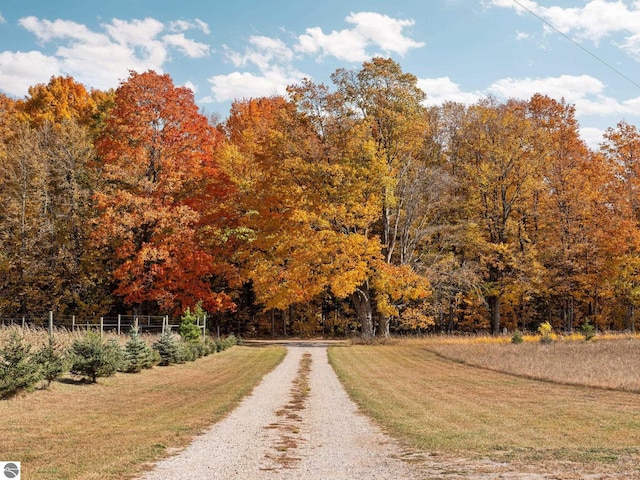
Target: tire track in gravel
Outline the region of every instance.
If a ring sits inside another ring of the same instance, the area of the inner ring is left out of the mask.
[[[265,377],[252,393],[228,416],[197,438],[181,453],[161,461],[139,480],[202,480],[222,479],[261,480],[265,479],[346,480],[411,479],[416,478],[407,463],[397,459],[402,453],[396,442],[384,434],[368,419],[359,413],[356,405],[351,401],[328,362],[326,343],[298,342],[287,345],[288,354],[280,365]]]

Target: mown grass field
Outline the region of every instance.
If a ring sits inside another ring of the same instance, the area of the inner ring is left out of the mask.
[[[557,472],[564,463],[564,471],[573,471],[576,464],[586,472],[627,472],[631,477],[623,476],[615,478],[640,478],[640,395],[632,392],[566,385],[516,376],[467,365],[444,358],[429,350],[434,345],[427,340],[407,342],[391,345],[332,347],[329,352],[330,360],[347,390],[360,407],[388,432],[402,441],[410,448],[431,454],[519,463],[537,471]],[[579,361],[574,355],[568,358],[557,356],[552,361]],[[548,346],[531,344],[531,349],[542,349]],[[502,344],[494,347],[509,350],[512,346]],[[530,355],[531,351],[521,350],[521,355]],[[557,478],[585,478],[578,475]]]
[[[51,388],[24,394],[0,402],[0,417],[2,424],[0,439],[0,452],[3,461],[22,461],[23,478],[31,480],[93,479],[110,480],[132,478],[144,469],[146,464],[188,444],[195,435],[230,412],[258,382],[283,359],[286,352],[282,347],[248,347],[240,346],[193,362],[167,367],[156,367],[138,374],[118,374],[113,377],[100,379],[97,385],[79,384],[68,379],[53,383]]]

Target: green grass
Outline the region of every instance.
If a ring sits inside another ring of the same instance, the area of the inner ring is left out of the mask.
[[[615,470],[617,461],[640,460],[640,394],[561,385],[517,377],[470,366],[441,358],[424,348],[424,342],[393,345],[333,347],[329,350],[330,361],[347,390],[360,407],[386,430],[412,448],[431,453],[471,458],[488,458],[501,461],[537,462],[562,461],[597,464]]]
[[[54,383],[51,389],[33,392],[0,402],[0,418],[3,424],[0,439],[0,453],[3,460],[22,461],[24,477],[30,480],[119,479],[133,478],[156,460],[188,444],[193,437],[226,415],[250,392],[258,382],[284,358],[286,351],[283,347],[235,347],[222,353],[208,356],[195,362],[167,367],[156,367],[138,374],[118,374],[114,377],[102,379],[95,385],[80,384],[67,380]]]

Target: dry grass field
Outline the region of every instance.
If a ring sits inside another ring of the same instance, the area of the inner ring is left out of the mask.
[[[640,395],[632,392],[566,385],[530,379],[467,365],[443,358],[430,350],[435,346],[429,341],[404,341],[391,345],[334,347],[330,348],[330,359],[341,380],[354,400],[388,432],[405,442],[409,448],[440,458],[462,458],[477,461],[481,459],[518,465],[522,471],[554,473],[555,478],[585,478],[587,472],[614,475],[600,478],[640,478]],[[533,344],[495,345],[490,348],[503,348],[508,352],[517,347],[526,347],[513,355],[523,357],[554,352],[554,346]],[[554,356],[546,360],[551,363],[578,362],[575,351],[568,349],[564,358],[557,347]],[[520,360],[532,366],[532,370],[544,370],[549,367],[538,360]],[[458,357],[465,347],[474,352],[477,345],[468,343],[456,346]],[[498,365],[507,365],[510,360],[506,358]],[[634,380],[622,382],[617,383],[633,385]],[[595,344],[584,347],[600,348]],[[623,341],[619,348],[627,348]],[[493,368],[499,363],[492,360]]]
[[[579,385],[636,392],[640,392],[640,336],[600,336],[597,341],[586,342],[580,337],[565,338],[549,344],[542,344],[534,338],[521,344],[513,344],[499,338],[494,341],[488,338],[474,339],[433,339],[425,343],[426,348],[446,358],[467,364],[535,379],[545,380],[570,385]]]
[[[246,394],[250,392],[260,379],[283,359],[286,352],[283,347],[244,347],[240,346],[193,362],[167,367],[156,367],[138,374],[118,374],[93,385],[77,383],[68,378],[52,384],[50,389],[27,393],[0,402],[0,418],[2,422],[0,450],[3,461],[22,461],[23,478],[31,480],[82,479],[129,479],[146,467],[144,462],[151,462],[187,444],[197,434],[232,410]]]

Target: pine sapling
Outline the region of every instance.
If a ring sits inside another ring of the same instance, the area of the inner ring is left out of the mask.
[[[124,370],[129,373],[139,373],[142,369],[149,368],[153,365],[153,356],[150,348],[140,336],[137,328],[133,328],[130,335],[130,338],[125,346],[125,352],[126,364]]]
[[[68,360],[64,348],[57,343],[53,337],[50,337],[48,343],[37,353],[37,360],[41,367],[43,376],[47,383],[47,387],[49,387],[52,381],[56,380],[68,371],[69,367]]]
[[[43,379],[41,368],[36,358],[36,354],[32,353],[32,347],[18,331],[14,329],[9,336],[7,344],[0,346],[0,398],[7,398],[12,396],[23,390],[32,388]]]

